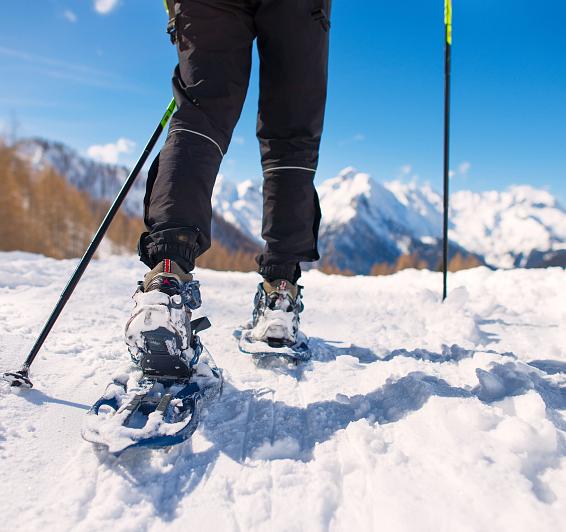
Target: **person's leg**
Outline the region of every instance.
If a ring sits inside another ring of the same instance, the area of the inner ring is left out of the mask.
[[[260,64],[260,95],[257,134],[260,144],[264,177],[264,206],[262,235],[266,243],[264,251],[258,256],[259,272],[268,280],[285,279],[295,284],[300,274],[299,262],[318,260],[317,241],[320,211],[313,182],[317,165],[326,99],[328,54],[328,27],[314,10],[321,6],[329,14],[331,0],[262,0],[255,17]]]
[[[264,278],[256,293],[251,327],[242,333],[239,346],[244,352],[266,353],[272,350],[301,361],[309,357],[306,337],[299,330],[300,314],[303,309],[301,287],[296,284],[301,273],[299,262],[318,260],[317,242],[320,210],[313,181],[317,165],[326,98],[328,50],[328,19],[321,17],[322,12],[313,13],[317,7],[329,12],[330,0],[261,0],[255,19],[260,59],[260,94],[257,133],[260,144],[264,177],[264,205],[262,235],[266,243],[265,249],[258,257],[259,272]]]
[[[139,245],[140,259],[152,269],[164,259],[172,259],[187,272],[193,270],[195,259],[211,246],[211,197],[214,183],[223,155],[227,151],[234,127],[240,115],[248,85],[251,63],[251,48],[255,33],[253,17],[255,3],[251,0],[182,0],[180,13],[176,19],[177,46],[179,61],[173,76],[173,90],[178,109],[172,118],[168,136],[163,148],[150,169],[145,199],[145,223],[148,231],[141,236]]]
[[[253,18],[252,0],[184,0],[175,2],[182,9],[175,19],[179,62],[173,77],[173,87],[178,110],[173,117],[165,145],[150,169],[145,200],[145,221],[148,231],[141,236],[139,246],[141,260],[151,268],[134,295],[135,305],[126,326],[125,337],[132,358],[146,374],[185,377],[190,374],[198,349],[191,320],[192,312],[200,306],[199,284],[190,274],[197,256],[210,247],[212,189],[222,158],[228,147],[233,129],[239,117],[248,85],[251,61],[251,48],[255,33]]]

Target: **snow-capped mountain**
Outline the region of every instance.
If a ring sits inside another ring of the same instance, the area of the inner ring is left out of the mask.
[[[398,181],[388,182],[381,184],[372,179],[369,174],[357,172],[354,168],[349,167],[341,171],[337,177],[324,181],[318,190],[326,229],[337,227],[356,218],[374,229],[373,231],[385,234],[398,233],[416,238],[428,236],[435,233],[441,222],[441,198],[427,185],[420,188],[415,184],[404,184]]]
[[[327,264],[358,273],[367,273],[375,263],[394,262],[400,255],[414,253],[434,268],[438,263],[440,239],[442,232],[442,197],[428,185],[395,181],[379,183],[368,174],[347,167],[335,177],[324,181],[318,188],[323,216],[320,231],[320,250]],[[461,191],[451,195],[450,233],[451,251],[480,256],[489,266],[507,268],[516,266],[535,267],[550,265],[566,265],[566,211],[549,192],[528,186],[514,186],[504,191],[475,192]],[[231,250],[243,249],[254,253],[263,244],[261,237],[262,201],[261,184],[250,180],[235,184],[219,174],[215,185],[212,200],[214,214],[212,234]],[[127,167],[96,162],[81,155],[63,144],[40,139],[32,139],[19,142],[18,151],[38,169],[50,165],[81,190],[86,190],[95,198],[113,199],[128,173]],[[125,208],[129,214],[142,216],[145,179],[144,174],[136,182],[126,201]]]
[[[320,231],[320,251],[332,265],[358,273],[367,273],[376,262],[394,262],[402,254],[415,253],[426,261],[437,260],[442,232],[442,197],[427,184],[407,183],[396,181],[377,183],[369,174],[346,168],[335,177],[324,181],[318,188],[323,216]],[[451,250],[481,256],[489,266],[498,267],[564,265],[566,252],[566,211],[549,192],[528,186],[512,186],[508,190],[477,193],[466,191],[456,192],[451,196],[450,230]],[[213,201],[214,211],[260,243],[261,223],[261,185],[247,181],[238,185],[231,184],[222,176],[215,187]]]
[[[407,185],[397,182],[381,184],[372,179],[369,174],[357,172],[354,168],[346,168],[336,177],[323,182],[318,189],[323,217],[320,232],[321,255],[332,256],[334,265],[358,273],[367,273],[375,263],[394,262],[400,255],[411,253],[418,248],[436,245],[441,219],[438,207],[440,198],[428,188],[419,189],[415,186]]]
[[[528,259],[533,251],[556,253],[566,249],[566,212],[553,196],[546,191],[527,186],[513,186],[504,191],[493,191],[478,193],[463,191],[453,194],[451,198],[451,223],[450,238],[469,250],[484,256],[487,263],[499,267],[528,266]]]
[[[129,173],[129,169],[124,166],[98,162],[82,155],[64,144],[43,139],[34,138],[21,140],[17,145],[18,154],[24,159],[30,162],[34,169],[41,170],[50,167],[65,178],[79,190],[87,192],[92,198],[113,201]],[[248,253],[257,253],[260,247],[258,242],[261,226],[261,192],[249,182],[233,185],[219,176],[215,190],[214,211],[212,222],[212,236],[230,251],[242,251]],[[143,217],[143,203],[147,174],[142,172],[127,195],[123,207],[130,216]]]
[[[130,172],[126,166],[98,162],[82,155],[65,144],[38,138],[20,140],[17,144],[18,153],[32,164],[35,169],[42,170],[48,166],[64,177],[79,190],[88,192],[95,199],[113,200]],[[124,208],[128,214],[143,217],[143,200],[145,192],[146,173],[138,177],[124,202]]]
[[[419,186],[416,182],[405,183],[397,180],[384,183],[385,186],[405,208],[404,214],[406,225],[414,235],[423,238],[432,235],[436,235],[442,223],[442,197],[436,192],[431,187],[428,183]]]
[[[249,238],[261,244],[262,195],[261,190],[259,185],[250,180],[235,184],[226,179],[221,173],[217,178],[213,191],[212,202],[213,211],[227,222],[238,228]]]
[[[442,228],[442,197],[426,185],[393,181],[381,185],[366,174],[357,173],[350,168],[341,172],[339,176],[323,183],[320,188],[321,204],[325,218],[321,229],[321,245],[339,249],[368,262],[359,250],[363,249],[371,260],[380,260],[363,241],[373,247],[381,242],[381,252],[384,256],[418,250],[419,244],[432,245],[438,242]],[[451,194],[450,237],[451,245],[483,257],[486,263],[494,267],[508,268],[516,266],[539,266],[547,264],[562,265],[566,248],[566,211],[549,192],[528,186],[513,186],[504,191],[491,191],[479,193],[462,191]]]

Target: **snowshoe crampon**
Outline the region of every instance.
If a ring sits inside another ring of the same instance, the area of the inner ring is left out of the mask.
[[[135,447],[164,447],[181,443],[190,437],[197,428],[203,408],[219,396],[222,389],[222,373],[216,366],[209,353],[201,345],[198,361],[190,367],[189,376],[175,376],[148,374],[138,371],[128,379],[117,379],[108,386],[105,393],[89,410],[82,431],[83,438],[113,454],[118,454],[127,449]]]
[[[311,357],[311,351],[308,344],[308,338],[302,332],[298,331],[296,342],[290,343],[275,339],[270,338],[266,341],[262,341],[254,339],[251,331],[248,327],[235,331],[234,336],[238,339],[239,347],[241,352],[252,356],[254,362],[259,363],[278,358],[290,363],[295,364],[309,361]]]

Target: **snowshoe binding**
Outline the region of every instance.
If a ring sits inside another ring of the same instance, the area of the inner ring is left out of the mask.
[[[136,369],[132,374],[115,379],[107,388],[104,395],[90,409],[82,432],[83,438],[117,455],[128,448],[145,446],[154,447],[170,446],[187,440],[197,428],[203,407],[220,395],[222,387],[222,375],[197,334],[211,326],[206,316],[191,321],[192,312],[201,306],[199,282],[182,271],[173,261],[165,260],[148,273],[134,295],[135,307],[126,326],[126,342]]]
[[[301,290],[302,286],[294,284],[284,279],[273,281],[265,281],[259,284],[254,300],[254,308],[251,322],[245,327],[235,333],[239,341],[239,349],[244,353],[251,355],[256,363],[272,358],[280,358],[295,364],[309,360],[311,356],[307,338],[299,329],[300,317],[303,307]]]

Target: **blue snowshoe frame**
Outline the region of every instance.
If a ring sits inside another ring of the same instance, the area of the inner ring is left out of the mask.
[[[183,442],[190,438],[197,428],[200,421],[203,406],[208,396],[220,395],[222,387],[222,377],[219,370],[217,376],[218,382],[217,386],[203,388],[196,382],[187,381],[184,387],[174,395],[171,395],[163,413],[163,423],[169,425],[182,422],[190,416],[188,423],[178,432],[174,434],[139,439],[123,449],[119,451],[111,453],[117,456],[126,450],[143,447],[156,448],[172,446]],[[122,425],[128,427],[128,421],[145,406],[149,405],[143,401],[149,395],[156,385],[163,385],[162,399],[168,395],[169,389],[173,386],[183,385],[178,380],[145,378],[151,386],[142,396],[136,396],[124,408],[132,410]],[[121,407],[115,395],[111,398],[101,398],[92,406],[87,415],[98,415],[101,407],[108,406],[117,411]],[[182,399],[183,407],[177,416],[171,416],[171,403],[172,399]],[[158,410],[160,402],[155,402],[155,408],[140,412],[147,418],[149,414]],[[126,384],[114,381],[114,385],[121,386],[126,394],[127,390]],[[107,450],[109,445],[99,442],[91,442]]]
[[[264,362],[270,359],[282,359],[290,363],[296,364],[303,363],[310,361],[312,356],[312,351],[308,344],[308,337],[305,335],[296,343],[292,345],[280,344],[249,340],[243,333],[250,329],[241,328],[234,331],[234,336],[238,341],[239,350],[243,353],[251,356],[252,360],[256,363]],[[261,346],[259,350],[251,349],[247,349],[247,346]]]
[[[223,384],[222,372],[213,362],[209,354],[204,348],[197,333],[209,327],[210,323],[206,317],[192,321],[192,336],[191,345],[194,355],[184,370],[178,367],[179,363],[164,363],[158,359],[175,358],[164,352],[158,351],[152,354],[147,352],[148,366],[141,364],[144,374],[135,387],[141,389],[124,405],[119,398],[129,393],[126,382],[115,380],[110,384],[105,393],[88,411],[87,416],[99,416],[101,408],[107,406],[116,411],[111,416],[129,410],[120,426],[127,428],[142,429],[146,426],[150,414],[157,412],[163,416],[160,425],[169,426],[189,420],[181,429],[173,434],[163,434],[137,438],[138,435],[132,435],[132,443],[117,451],[109,451],[111,443],[106,443],[97,437],[96,429],[83,430],[83,438],[115,455],[119,455],[126,450],[141,447],[157,448],[175,445],[183,442],[190,438],[197,428],[200,421],[202,410],[206,403],[221,395]],[[156,375],[155,366],[174,368],[174,375]],[[198,363],[206,364],[212,375],[203,376],[198,374]],[[106,397],[111,386],[122,388],[123,393],[113,392],[111,397]],[[199,359],[205,350],[210,364]],[[132,420],[137,420],[136,426],[128,425]],[[139,413],[145,422],[139,425]]]

